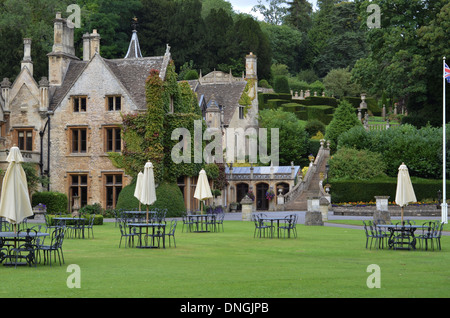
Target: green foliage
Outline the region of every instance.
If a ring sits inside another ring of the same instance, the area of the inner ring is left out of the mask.
[[[159,209],[167,209],[166,217],[180,217],[186,210],[184,203],[183,195],[176,183],[162,182],[156,189],[156,197],[157,199],[154,204],[149,206],[149,210],[156,208]],[[116,207],[117,210],[135,210],[139,209],[139,201],[134,196],[134,194],[136,183],[134,182],[123,188],[119,195]],[[141,206],[142,211],[146,211],[146,206]]]
[[[261,128],[267,128],[268,132],[268,143],[270,143],[270,132],[271,128],[279,128],[279,159],[280,165],[288,165],[292,162],[297,164],[301,162],[302,157],[306,157],[309,146],[309,138],[303,126],[293,113],[287,112],[280,110],[263,110],[259,112],[259,123]],[[270,149],[270,145],[268,145],[268,149]]]
[[[38,173],[37,168],[38,168],[36,164],[31,163],[27,162],[23,162],[22,167],[25,173],[27,180],[27,184],[28,190],[30,194],[36,191],[40,183],[44,186],[48,185],[49,181],[48,177],[44,176],[39,176]]]
[[[333,179],[366,180],[381,176],[385,176],[386,165],[381,154],[372,152],[367,150],[358,150],[350,148],[340,148],[328,162],[330,167],[330,173]]]
[[[95,203],[91,205],[82,206],[84,207],[80,208],[79,213],[84,214],[92,214],[101,215],[103,214],[103,210],[100,203]]]
[[[61,212],[65,213],[68,209],[68,198],[66,194],[57,192],[49,191],[51,192],[35,192],[32,196],[31,202],[33,207],[41,203],[46,205],[47,209],[47,213],[51,214],[54,213],[61,213]]]
[[[190,133],[191,140],[194,140],[194,120],[201,120],[201,115],[190,113],[175,113],[173,114],[166,114],[165,119],[164,130],[167,132],[164,139],[165,151],[168,154],[165,158],[165,175],[164,179],[172,182],[176,182],[177,178],[181,176],[197,176],[201,169],[201,163],[194,163],[194,142],[191,143],[190,156],[191,163],[175,163],[172,159],[170,154],[175,145],[179,143],[179,140],[171,140],[171,133],[177,128],[186,128]],[[202,121],[202,135],[206,128],[204,121]]]
[[[438,179],[442,174],[442,128],[436,128],[429,126],[418,129],[410,125],[400,125],[402,126],[381,131],[366,131],[362,128],[354,128],[342,134],[339,138],[338,148],[347,147],[351,147],[355,149],[364,149],[381,154],[387,168],[386,173],[393,178],[397,175],[399,166],[403,163],[407,165],[410,175],[425,178]],[[449,162],[450,157],[447,152],[447,162]]]
[[[375,196],[388,196],[390,197],[389,201],[395,201],[397,182],[397,178],[377,178],[370,180],[329,180],[331,187],[331,193],[332,203],[355,202],[361,201],[366,202],[373,201]],[[412,178],[412,183],[415,194],[418,201],[421,201],[429,199],[437,199],[437,194],[438,190],[442,190],[442,180],[428,180]],[[450,189],[450,182],[447,182],[447,189]],[[450,194],[450,190],[447,190],[447,198]]]
[[[334,69],[329,72],[325,77],[323,81],[324,88],[328,94],[331,94],[337,97],[354,96],[360,93],[360,87],[352,81],[351,74],[348,68],[342,68],[340,69]]]
[[[189,70],[184,77],[184,80],[195,80],[199,78],[199,75],[197,71],[195,70]]]
[[[274,89],[276,93],[286,93],[286,94],[290,93],[289,83],[287,77],[285,76],[279,76],[275,78],[274,83]]]
[[[325,137],[325,139],[329,140],[331,145],[332,149],[336,149],[338,139],[341,134],[356,126],[362,126],[361,122],[358,119],[354,109],[351,104],[344,100],[340,102],[334,114],[333,118],[327,127]]]
[[[305,127],[306,132],[308,133],[310,137],[311,137],[317,134],[319,131],[323,133],[325,132],[325,127],[324,123],[317,119],[311,119],[313,120],[308,120],[308,121]]]

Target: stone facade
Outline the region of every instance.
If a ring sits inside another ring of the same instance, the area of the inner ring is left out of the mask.
[[[34,163],[41,174],[49,176],[50,184],[47,190],[65,193],[69,196],[69,211],[78,197],[82,205],[100,203],[103,208],[114,208],[120,190],[130,182],[131,178],[113,165],[108,157],[108,152],[121,152],[122,142],[120,136],[121,115],[146,110],[145,81],[151,69],[158,69],[163,79],[170,59],[169,46],[165,55],[158,57],[141,57],[140,52],[135,52],[122,59],[107,60],[101,57],[100,35],[96,30],[83,36],[83,60],[76,57],[73,42],[73,28],[68,27],[66,19],[61,18],[61,14],[57,13],[54,22],[54,44],[49,55],[49,76],[38,83],[33,78],[32,63],[30,55],[31,39],[24,39],[24,56],[21,72],[12,85],[7,78],[1,82],[2,91],[0,100],[1,112],[0,167],[5,170],[7,166],[6,157],[9,149],[14,143],[19,146],[26,161]],[[134,31],[131,44],[136,47],[137,35]]]

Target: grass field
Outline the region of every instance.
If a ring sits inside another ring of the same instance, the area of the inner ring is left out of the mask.
[[[13,268],[0,266],[0,298],[42,297],[47,298],[138,298],[308,298],[312,297],[333,298],[350,297],[354,298],[449,297],[450,269],[450,237],[442,236],[442,251],[402,251],[365,249],[365,232],[360,230],[322,226],[306,226],[298,224],[298,238],[282,239],[253,238],[254,226],[252,222],[224,221],[225,232],[215,233],[182,233],[180,223],[176,233],[176,245],[162,249],[147,250],[132,248],[118,247],[120,238],[119,228],[112,223],[94,227],[95,239],[65,239],[63,247],[66,262],[61,267],[58,263],[51,266],[38,264],[37,268],[23,267]],[[367,269],[370,264],[377,264],[380,268],[381,288],[368,288],[366,282],[370,274]],[[67,281],[72,273],[66,271],[71,263],[80,267],[80,288],[68,288]]]

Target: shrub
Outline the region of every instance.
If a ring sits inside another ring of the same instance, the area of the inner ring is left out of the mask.
[[[95,203],[92,205],[87,205],[81,208],[80,207],[79,213],[84,214],[94,214],[99,215],[103,214],[103,210],[100,204],[101,203]]]
[[[366,202],[373,201],[375,196],[390,196],[389,201],[395,201],[397,182],[397,178],[377,178],[370,180],[330,180],[331,188],[331,195],[332,203],[355,202],[361,201]],[[421,201],[432,198],[437,198],[437,191],[442,189],[442,180],[428,180],[415,178],[411,178],[417,201]],[[447,183],[447,198],[450,194],[450,180]]]
[[[307,125],[306,123],[305,130],[307,131],[311,137],[315,135],[320,131],[320,132],[325,133],[325,128],[326,128],[324,123],[317,119],[310,119],[312,120],[308,120]]]
[[[149,207],[149,211],[153,208],[163,208],[167,209],[166,217],[177,217],[182,216],[182,213],[186,212],[183,196],[180,189],[176,183],[162,182],[156,189],[156,196],[157,200]],[[139,201],[134,196],[134,194],[136,183],[134,182],[123,188],[119,195],[118,201],[115,209],[131,210],[139,209]],[[141,206],[141,210],[145,211],[147,206]]]
[[[47,191],[49,192],[37,192],[32,195],[32,205],[33,207],[41,203],[46,205],[48,214],[57,213],[64,212],[68,210],[68,199],[67,195],[59,192]]]
[[[381,176],[385,176],[386,165],[381,154],[376,153],[365,150],[358,150],[350,148],[340,148],[328,162],[330,169],[330,175],[335,179],[366,180]]]
[[[280,93],[290,93],[290,89],[288,80],[286,76],[279,76],[275,78],[274,84],[274,88],[275,92]]]
[[[339,138],[338,145],[338,149],[343,147],[367,150],[381,154],[387,168],[386,172],[389,176],[393,177],[397,176],[399,166],[404,162],[408,166],[410,176],[434,179],[439,178],[442,174],[442,128],[426,127],[418,129],[410,125],[400,125],[402,126],[381,131],[366,131],[360,128],[353,128],[342,134]],[[450,154],[447,152],[447,162],[449,162]]]
[[[362,123],[358,119],[354,109],[351,104],[344,100],[340,102],[340,103],[334,114],[333,118],[329,124],[327,128],[325,137],[328,141],[329,139],[332,149],[336,149],[338,139],[341,134],[347,131],[356,126],[362,126]]]
[[[198,72],[195,70],[191,70],[187,71],[184,77],[184,80],[195,80],[199,78]]]

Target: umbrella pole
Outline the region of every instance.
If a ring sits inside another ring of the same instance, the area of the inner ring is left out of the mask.
[[[401,210],[401,224],[404,225],[403,217],[404,215],[404,208],[402,205]]]

